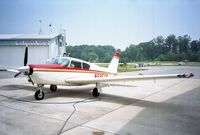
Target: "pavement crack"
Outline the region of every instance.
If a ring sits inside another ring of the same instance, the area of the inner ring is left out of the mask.
[[[183,81],[180,81],[175,84],[169,86],[158,91],[152,93],[148,95],[138,99],[136,99],[133,101],[126,104],[122,105],[119,107],[108,112],[104,114],[99,117],[93,119],[89,121],[82,124],[80,125],[84,127],[84,125],[90,122],[105,116],[111,113],[127,106],[138,102],[139,101],[144,100],[146,98],[150,97],[154,95],[162,92],[168,90],[168,89],[176,86],[179,85],[179,84],[184,82],[186,80],[181,80]],[[92,128],[94,127],[87,126],[85,127]],[[97,129],[95,130],[99,130],[101,129]]]

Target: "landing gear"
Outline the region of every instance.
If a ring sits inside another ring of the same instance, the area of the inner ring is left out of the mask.
[[[35,96],[34,96],[36,100],[42,100],[44,97],[44,92],[39,90],[37,92],[36,90]]]
[[[57,90],[57,86],[55,85],[50,85],[50,89],[53,93],[54,92]]]
[[[92,95],[95,97],[97,97],[101,94],[99,93],[97,88],[94,88],[92,92]]]
[[[102,92],[101,86],[100,86],[100,83],[96,83],[96,87],[93,89],[92,94],[94,97],[98,97],[100,95],[100,92]],[[100,91],[100,92],[99,91]]]
[[[44,92],[43,91],[44,85],[40,84],[38,84],[37,88],[38,86],[38,91],[36,91],[34,96],[36,100],[42,100],[44,97]]]

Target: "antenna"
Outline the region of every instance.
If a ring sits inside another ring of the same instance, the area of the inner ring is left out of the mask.
[[[42,34],[42,30],[41,26],[42,20],[39,20],[40,25],[39,34]]]
[[[52,23],[49,24],[49,30],[50,28],[49,32],[52,33],[53,29],[52,28]]]
[[[61,35],[63,32],[61,31],[63,31],[62,27],[62,23],[60,26],[60,31]]]

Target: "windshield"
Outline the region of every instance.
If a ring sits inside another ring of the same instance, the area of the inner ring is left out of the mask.
[[[49,61],[47,61],[47,64],[56,64],[64,66],[68,66],[69,64],[69,60],[66,58],[54,58]]]

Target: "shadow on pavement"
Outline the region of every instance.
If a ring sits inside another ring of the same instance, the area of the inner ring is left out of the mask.
[[[185,93],[169,99],[163,102],[158,103],[139,100],[133,104],[131,105],[135,106],[139,106],[144,108],[144,110],[140,112],[118,131],[117,133],[121,135],[122,134],[129,135],[127,134],[142,135],[170,135],[168,134],[184,135],[188,134],[193,135],[199,135],[200,133],[200,87],[199,87]],[[127,112],[130,113],[132,112]]]

